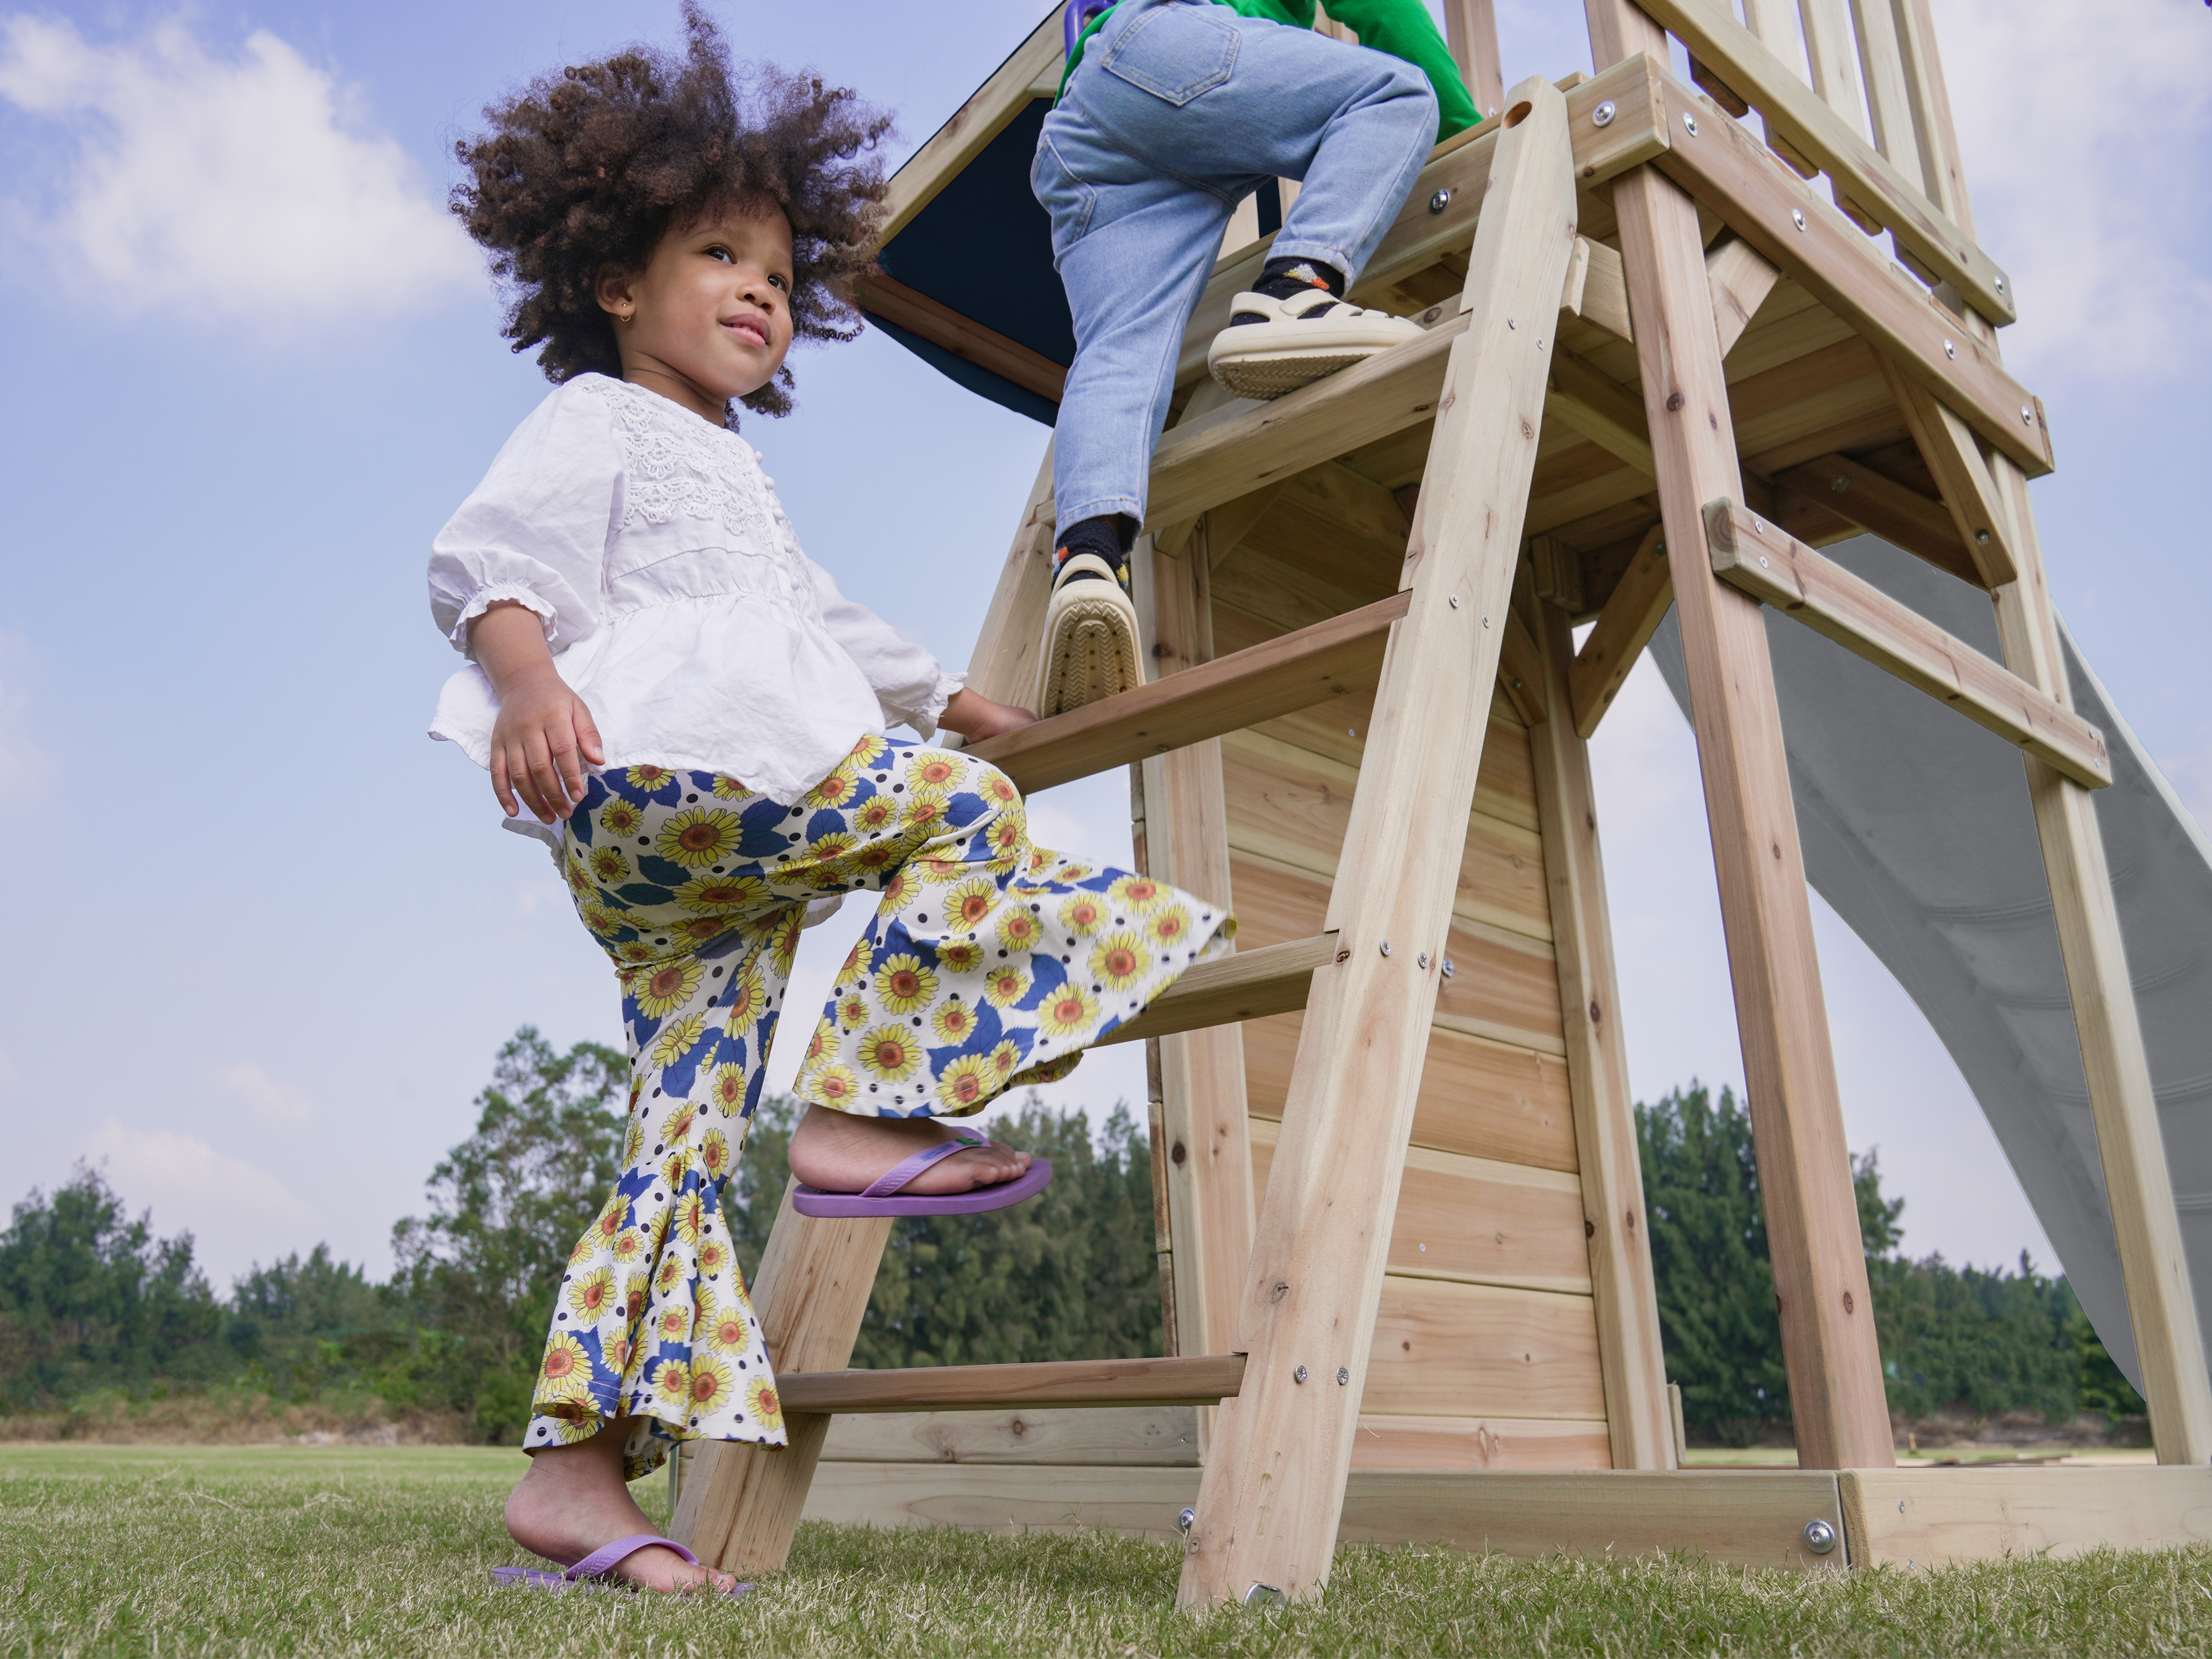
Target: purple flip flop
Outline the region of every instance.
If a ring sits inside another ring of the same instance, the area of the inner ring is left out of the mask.
[[[901,1162],[859,1194],[829,1194],[799,1183],[793,1188],[793,1206],[800,1214],[820,1218],[854,1218],[966,1214],[989,1212],[1022,1202],[1042,1190],[1052,1180],[1053,1168],[1048,1160],[1036,1159],[1021,1176],[1012,1181],[954,1194],[927,1196],[897,1196],[900,1188],[940,1159],[967,1148],[989,1145],[988,1141],[960,1138],[940,1142]]]
[[[494,1568],[491,1573],[495,1584],[515,1584],[562,1593],[574,1589],[612,1589],[619,1585],[602,1577],[618,1563],[640,1549],[657,1545],[674,1551],[687,1565],[701,1565],[689,1549],[668,1539],[648,1534],[629,1535],[607,1543],[563,1571],[514,1567]],[[725,1595],[732,1598],[742,1595],[754,1586],[749,1582],[735,1583]]]

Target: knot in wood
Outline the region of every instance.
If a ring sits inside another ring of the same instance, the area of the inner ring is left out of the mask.
[[[1170,1154],[1171,1162],[1180,1167],[1186,1160],[1187,1153],[1184,1145],[1178,1141],[1172,1145]]]
[[[1843,1294],[1842,1301],[1844,1311],[1849,1315],[1856,1310],[1853,1295],[1850,1291],[1845,1291]]]
[[[1269,1297],[1270,1304],[1279,1304],[1285,1297],[1289,1287],[1286,1282],[1278,1282],[1273,1286]]]

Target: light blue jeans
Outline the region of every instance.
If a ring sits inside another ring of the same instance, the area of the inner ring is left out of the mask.
[[[1435,141],[1437,106],[1425,74],[1404,60],[1198,0],[1121,0],[1087,46],[1059,105],[1046,118],[1031,175],[1033,192],[1051,216],[1054,258],[1069,299],[1078,348],[1057,419],[1054,456],[1057,529],[1116,512],[1143,520],[1152,453],[1164,424],[1183,335],[1215,262],[1229,216],[1242,199],[1275,176],[1303,181],[1270,256],[1319,259],[1354,279],[1394,219]]]

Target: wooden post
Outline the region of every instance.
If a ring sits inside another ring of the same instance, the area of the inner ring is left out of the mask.
[[[1673,1432],[1625,1047],[1587,744],[1573,729],[1568,674],[1574,651],[1569,617],[1557,605],[1534,605],[1548,715],[1529,731],[1561,1003],[1612,1455],[1616,1470],[1674,1468]]]
[[[1444,0],[1443,9],[1448,45],[1482,118],[1496,117],[1503,106],[1502,58],[1495,19],[1494,0]]]
[[[1685,193],[1646,165],[1617,179],[1613,191],[1668,546],[1713,843],[1801,1467],[1888,1467],[1894,1462],[1881,1363],[1762,608],[1719,580],[1702,558],[1704,501],[1742,492],[1695,207]],[[1664,33],[1627,0],[1587,0],[1594,55],[1601,70],[1637,51],[1665,52]]]
[[[1230,1024],[1158,1037],[1163,1143],[1153,1149],[1157,1166],[1164,1169],[1175,1312],[1174,1351],[1183,1355],[1228,1353],[1250,1246],[1254,1202],[1242,1027]],[[1219,739],[1214,738],[1141,763],[1148,874],[1225,907],[1232,904],[1225,797]],[[1139,539],[1133,574],[1143,635],[1156,677],[1213,659],[1206,526],[1203,522],[1176,557],[1156,552],[1148,537]]]
[[[1340,941],[1337,962],[1316,972],[1241,1303],[1237,1349],[1249,1355],[1241,1394],[1222,1406],[1188,1542],[1179,1597],[1186,1606],[1309,1595],[1327,1580],[1337,1534],[1385,1264],[1500,651],[1541,418],[1552,327],[1576,229],[1575,189],[1564,98],[1547,81],[1530,79],[1510,94],[1462,302],[1469,324],[1453,346],[1402,588],[1410,592],[1408,614],[1394,626],[1328,916]]]
[[[779,1371],[836,1370],[848,1366],[890,1230],[888,1220],[827,1220],[802,1218],[791,1207],[787,1191],[774,1222],[751,1294],[772,1365]],[[781,1569],[800,1518],[830,1419],[811,1413],[787,1419],[787,1447],[781,1449],[716,1441],[702,1446],[684,1481],[671,1534],[712,1565],[738,1574]],[[1024,510],[971,660],[969,684],[995,699],[1025,703],[1034,691],[1045,606],[1049,594],[1053,520],[1052,451],[1049,443]]]

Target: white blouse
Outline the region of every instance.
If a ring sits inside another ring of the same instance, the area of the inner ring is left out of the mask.
[[[742,438],[650,390],[590,374],[557,387],[510,437],[481,483],[436,538],[428,574],[435,623],[466,655],[471,622],[496,600],[514,599],[539,616],[557,672],[592,709],[611,767],[647,763],[726,773],[780,803],[793,804],[842,762],[861,737],[903,722],[927,736],[962,680],[863,606],[844,598],[831,576],[804,554],[755,452]],[[445,683],[429,730],[487,768],[498,696],[474,661]]]

